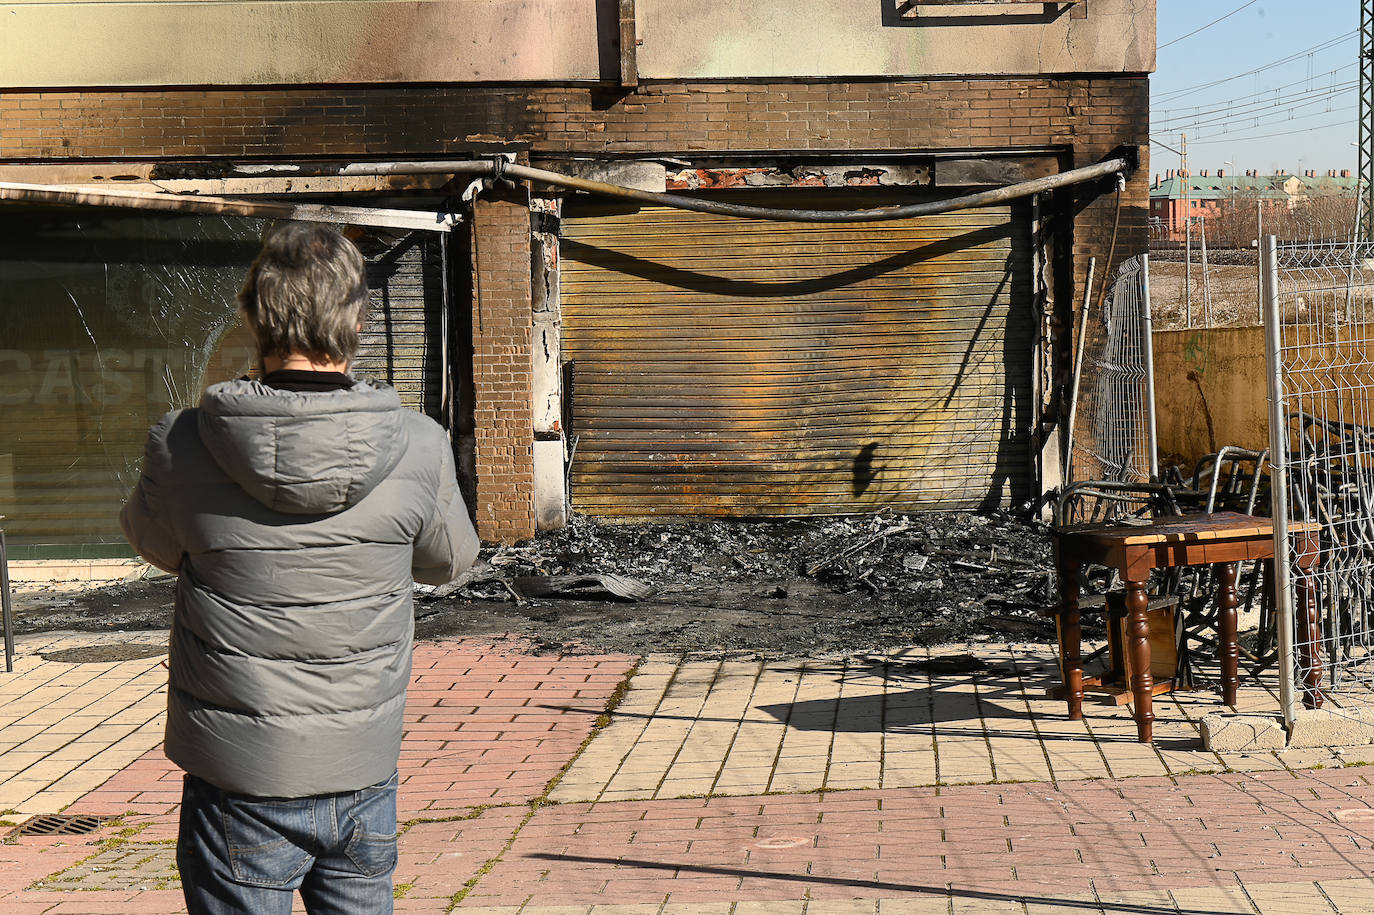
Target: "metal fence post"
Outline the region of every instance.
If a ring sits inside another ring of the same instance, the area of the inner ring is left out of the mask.
[[[1285,726],[1291,728],[1297,712],[1297,694],[1295,680],[1294,627],[1289,558],[1288,516],[1288,442],[1283,371],[1282,326],[1278,288],[1277,244],[1275,236],[1269,235],[1261,238],[1262,279],[1269,413],[1271,515],[1273,523],[1274,555],[1274,587],[1276,622],[1278,631],[1280,704]]]
[[[1191,281],[1192,273],[1191,250],[1191,232],[1192,218],[1185,213],[1185,320],[1185,327],[1189,328],[1193,327],[1192,312],[1192,288]]]
[[[1067,438],[1064,479],[1064,486],[1068,486],[1073,480],[1072,472],[1073,468],[1074,435],[1080,388],[1082,368],[1087,334],[1091,302],[1091,295],[1096,264],[1096,257],[1090,257],[1088,263],[1084,295],[1077,338],[1077,346],[1067,422]]]
[[[1151,481],[1159,481],[1160,475],[1157,441],[1157,431],[1151,307],[1149,276],[1149,254],[1141,254],[1141,272],[1143,335],[1142,343],[1146,391],[1146,408],[1149,457],[1149,469]]]
[[[1264,256],[1262,248],[1263,230],[1262,200],[1257,200],[1257,220],[1255,245],[1256,247],[1257,269],[1258,321],[1263,324],[1265,311],[1264,296]]]

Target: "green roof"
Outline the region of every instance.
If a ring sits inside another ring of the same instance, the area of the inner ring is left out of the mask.
[[[1149,196],[1153,199],[1183,198],[1185,179],[1188,184],[1187,196],[1192,199],[1228,199],[1234,196],[1252,198],[1270,198],[1281,199],[1287,196],[1281,187],[1286,176],[1269,176],[1253,177],[1228,175],[1224,177],[1194,175],[1186,179],[1176,177],[1161,180],[1159,185],[1151,188]]]
[[[1183,198],[1187,182],[1187,194],[1190,199],[1228,199],[1235,197],[1254,199],[1282,199],[1288,196],[1282,187],[1294,177],[1304,186],[1303,194],[1317,196],[1356,193],[1360,179],[1353,177],[1331,177],[1324,175],[1311,178],[1286,174],[1253,177],[1241,175],[1205,176],[1194,174],[1185,179],[1178,177],[1163,179],[1149,191],[1151,199],[1166,199]]]

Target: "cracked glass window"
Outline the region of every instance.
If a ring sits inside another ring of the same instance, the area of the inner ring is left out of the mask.
[[[264,219],[136,213],[126,210],[0,207],[0,500],[0,514],[15,557],[131,556],[119,528],[118,511],[138,476],[147,428],[168,410],[194,405],[206,385],[244,374],[255,362],[251,337],[237,322],[235,294],[258,248]]]

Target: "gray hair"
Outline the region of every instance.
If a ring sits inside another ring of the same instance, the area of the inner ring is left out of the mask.
[[[270,229],[238,295],[239,307],[256,339],[260,356],[306,355],[314,360],[351,361],[359,346],[359,325],[365,320],[368,300],[364,261],[358,249],[335,228],[319,224],[287,222]]]

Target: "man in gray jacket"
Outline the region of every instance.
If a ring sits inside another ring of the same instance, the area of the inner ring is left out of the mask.
[[[238,298],[245,322],[257,339],[263,377],[212,385],[195,408],[169,413],[149,433],[142,475],[120,518],[129,541],[146,560],[179,576],[171,640],[166,756],[186,771],[177,859],[190,912],[289,913],[296,888],[310,912],[390,912],[395,863],[397,770],[413,637],[412,579],[436,585],[453,579],[474,561],[479,545],[458,489],[448,437],[434,421],[403,408],[394,388],[348,376],[368,304],[363,261],[357,249],[333,228],[292,222],[270,232]]]

